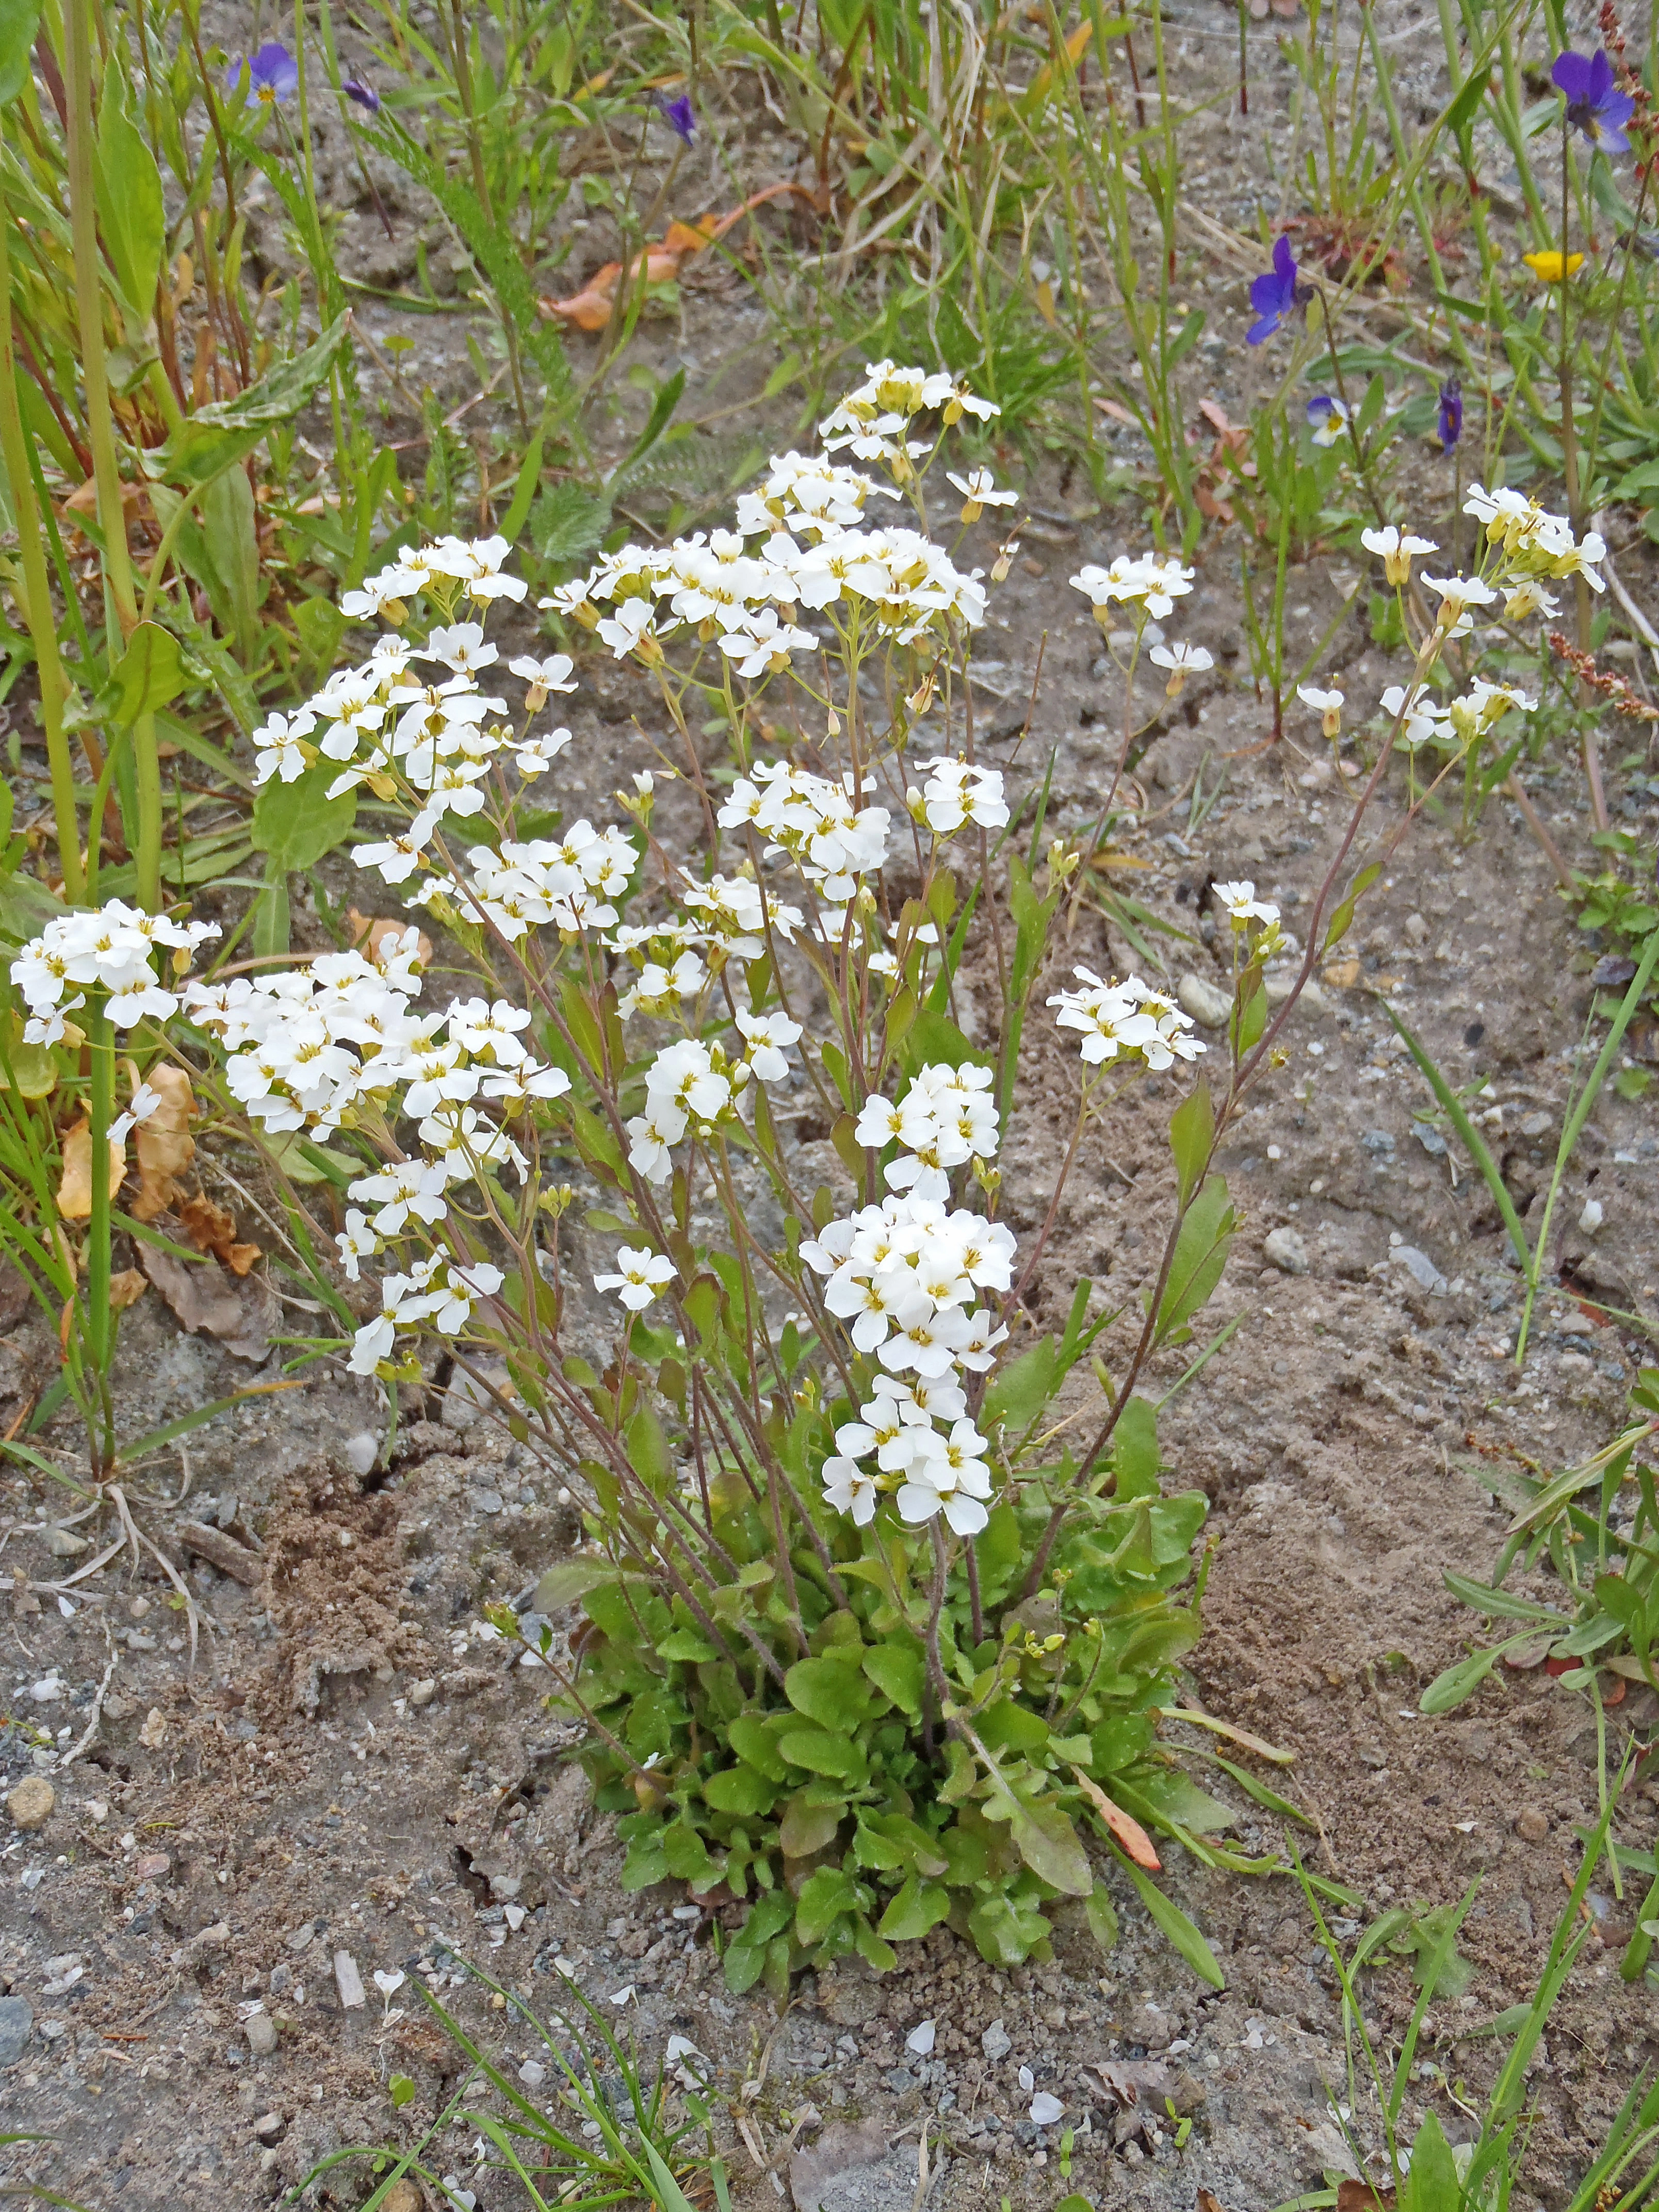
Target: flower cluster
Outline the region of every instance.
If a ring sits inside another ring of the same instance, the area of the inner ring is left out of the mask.
[[[1000,1145],[1000,1117],[991,1093],[993,1079],[990,1069],[965,1062],[961,1067],[929,1064],[920,1068],[896,1104],[877,1093],[866,1097],[854,1128],[859,1144],[877,1150],[896,1140],[901,1150],[884,1171],[889,1188],[910,1191],[917,1199],[942,1200],[949,1195],[949,1171],[970,1162],[981,1163],[994,1155]]]
[[[466,921],[483,915],[504,939],[515,942],[532,927],[551,924],[569,940],[591,929],[611,929],[618,921],[617,908],[609,902],[624,894],[638,864],[637,848],[618,827],[596,830],[584,817],[558,840],[504,841],[498,852],[483,844],[468,849],[469,873],[460,878],[434,872],[422,886],[421,896],[434,911],[447,905]]]
[[[424,1323],[447,1337],[457,1336],[471,1322],[477,1301],[500,1291],[504,1279],[500,1269],[483,1261],[463,1264],[440,1253],[414,1263],[407,1273],[389,1275],[381,1282],[383,1312],[357,1330],[348,1366],[350,1372],[371,1376],[393,1352],[397,1332]]]
[[[769,856],[787,851],[826,902],[842,906],[856,896],[860,874],[878,870],[885,859],[890,815],[886,808],[859,804],[861,794],[850,771],[835,781],[780,761],[756,763],[749,775],[737,779],[716,817],[720,828],[738,829],[751,825],[770,841],[765,849]]]
[[[1408,693],[1401,686],[1390,686],[1382,693],[1380,703],[1383,712],[1401,723],[1397,744],[1409,751],[1428,745],[1445,754],[1460,754],[1480,741],[1509,711],[1533,712],[1538,703],[1515,687],[1474,678],[1467,693],[1442,705],[1417,685]]]
[[[907,792],[907,804],[914,817],[924,822],[937,837],[949,837],[969,823],[982,829],[1005,826],[1009,820],[1002,772],[944,756],[939,756],[920,764],[927,773],[927,783],[920,789],[913,787]]]
[[[180,999],[160,982],[151,960],[157,947],[170,949],[175,977],[185,969],[197,945],[221,933],[216,923],[174,921],[165,915],[152,915],[112,899],[100,910],[74,912],[52,919],[40,935],[26,944],[10,964],[10,976],[31,1011],[23,1035],[27,1042],[53,1045],[66,1036],[65,1014],[85,1005],[88,988],[105,993],[104,1010],[116,1028],[129,1029],[147,1017],[163,1020],[177,1011]]]
[[[855,1349],[875,1358],[882,1370],[858,1421],[836,1429],[837,1455],[825,1461],[823,1474],[826,1499],[862,1525],[872,1518],[879,1492],[896,1488],[902,1517],[916,1525],[942,1511],[958,1534],[983,1529],[991,1480],[981,1461],[988,1447],[969,1420],[961,1374],[988,1370],[1006,1332],[977,1302],[979,1291],[1009,1290],[1016,1240],[1003,1225],[911,1191],[831,1224],[799,1249],[806,1264],[825,1279],[823,1304],[848,1328]]]
[[[1135,557],[1120,555],[1106,568],[1087,564],[1068,582],[1090,599],[1101,628],[1109,628],[1109,607],[1117,601],[1143,608],[1145,616],[1160,621],[1172,611],[1175,599],[1189,592],[1196,572],[1176,559],[1151,555]]]
[[[986,420],[1001,412],[997,405],[972,393],[966,386],[945,372],[928,373],[883,360],[871,365],[865,378],[818,426],[826,453],[850,450],[857,459],[884,462],[901,481],[910,473],[909,462],[931,451],[930,441],[908,436],[914,417],[923,412],[938,412],[947,428],[967,413]]]
[[[1082,1031],[1081,1058],[1093,1066],[1120,1059],[1139,1061],[1152,1071],[1167,1068],[1177,1059],[1191,1060],[1207,1048],[1190,1034],[1192,1021],[1173,1001],[1133,975],[1120,982],[1107,982],[1087,968],[1078,966],[1073,972],[1084,988],[1052,994],[1046,1003],[1058,1008],[1057,1025]]]
[[[1597,532],[1588,532],[1581,542],[1575,539],[1569,519],[1543,510],[1536,501],[1513,489],[1500,488],[1489,492],[1479,484],[1471,487],[1463,510],[1481,523],[1488,543],[1500,550],[1504,579],[1559,580],[1582,574],[1589,587],[1600,592],[1606,587],[1596,565],[1606,557],[1606,543]],[[1539,593],[1519,612],[1553,611],[1553,604]],[[1505,605],[1506,618],[1516,618]]]
[[[647,1073],[645,1112],[627,1121],[630,1164],[653,1182],[665,1181],[673,1170],[670,1147],[689,1133],[705,1139],[737,1119],[737,1097],[751,1079],[763,1083],[780,1082],[790,1073],[786,1048],[801,1037],[801,1026],[781,1013],[760,1014],[738,1011],[734,1018],[747,1049],[746,1055],[729,1056],[718,1044],[712,1047],[697,1038],[685,1038],[659,1052]]]

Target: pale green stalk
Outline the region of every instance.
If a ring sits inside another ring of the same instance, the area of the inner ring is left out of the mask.
[[[106,366],[94,187],[94,149],[89,10],[99,0],[66,0],[64,15],[68,109],[68,165],[77,324],[87,402],[87,436],[93,457],[112,660],[117,639],[124,646],[139,620]],[[137,897],[151,911],[159,909],[162,805],[154,716],[143,714],[133,726],[137,821],[133,826]]]
[[[17,591],[34,651],[39,686],[40,718],[46,742],[61,875],[67,900],[79,903],[84,890],[71,753],[62,718],[67,687],[55,629],[45,550],[18,398],[12,335],[9,228],[0,220],[0,458],[10,489],[19,544],[21,589]]]

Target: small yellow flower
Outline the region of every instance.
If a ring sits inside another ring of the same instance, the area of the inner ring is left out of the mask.
[[[1563,256],[1560,252],[1553,250],[1526,254],[1522,258],[1539,281],[1547,283],[1558,283],[1563,282]],[[1575,274],[1583,264],[1584,257],[1581,252],[1566,256],[1565,272],[1568,276]]]

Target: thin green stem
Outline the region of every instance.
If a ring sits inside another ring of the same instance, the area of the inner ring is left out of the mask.
[[[9,225],[0,220],[0,459],[10,491],[18,536],[21,588],[13,590],[21,601],[35,657],[41,722],[46,742],[61,875],[67,900],[79,903],[84,893],[71,750],[64,726],[64,704],[67,689],[54,622],[46,559],[19,402],[12,334]]]
[[[87,1024],[89,1064],[90,1208],[86,1261],[87,1338],[102,1427],[101,1447],[94,1440],[101,1473],[108,1470],[113,1461],[112,1402],[109,1388],[114,1327],[111,1304],[111,1212],[109,1126],[113,1117],[114,1069],[113,1036],[106,1008],[100,994],[90,1003]]]

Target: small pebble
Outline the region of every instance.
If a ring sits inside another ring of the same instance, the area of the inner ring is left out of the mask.
[[[430,1704],[435,1695],[436,1688],[435,1679],[427,1678],[412,1685],[408,1694],[408,1701],[412,1707],[422,1708]]]
[[[343,2010],[358,2008],[366,2004],[366,1992],[360,1972],[354,1959],[349,1952],[341,1949],[334,1954],[333,1969],[337,1989]]]
[[[1550,1822],[1546,1814],[1540,1808],[1529,1806],[1522,1808],[1515,1821],[1516,1832],[1521,1838],[1529,1843],[1540,1843],[1550,1834]]]
[[[1262,1242],[1262,1256],[1276,1268],[1287,1274],[1304,1275],[1309,1273],[1310,1259],[1305,1243],[1297,1231],[1288,1226],[1282,1226],[1272,1231]]]
[[[56,1795],[53,1786],[41,1776],[27,1776],[10,1791],[6,1799],[7,1810],[17,1828],[25,1832],[33,1832],[44,1826],[54,1809]]]
[[[280,2139],[285,2124],[282,2112],[272,2109],[255,2121],[253,2132],[262,2143],[268,2146],[274,2144]]]
[[[273,2054],[277,2048],[278,2036],[276,2026],[270,2016],[260,2010],[250,2015],[245,2024],[245,2033],[250,2050],[255,2057],[265,2057]]]
[[[1012,2047],[1012,2039],[1000,2019],[992,2023],[983,2033],[981,2039],[982,2053],[987,2059],[994,2064],[1006,2057]]]

